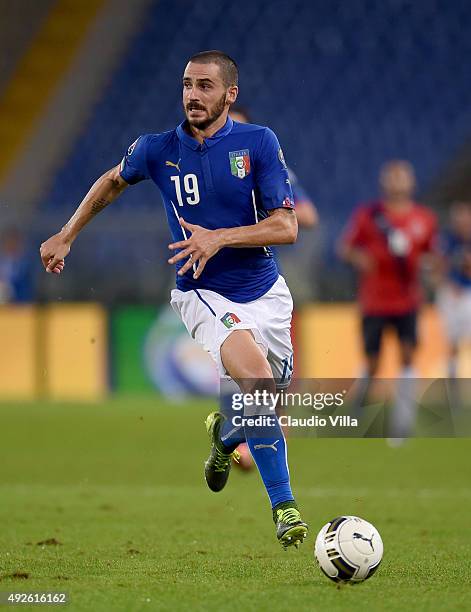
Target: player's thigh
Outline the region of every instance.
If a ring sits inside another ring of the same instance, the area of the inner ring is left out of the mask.
[[[247,340],[252,350],[239,350],[235,348],[241,343],[231,341],[226,347],[228,355],[234,356],[230,362],[231,370],[234,371],[234,362],[240,359],[241,369],[248,363],[247,355],[261,354],[265,365],[268,348],[259,331],[253,315],[251,305],[247,304],[234,303],[217,293],[209,290],[201,289],[197,291],[184,292],[177,290],[172,291],[172,298],[171,305],[181,318],[191,336],[211,355],[215,362],[221,377],[228,376],[228,372],[223,364],[221,356],[221,348],[236,330],[250,330]],[[253,371],[252,377],[256,377],[263,368],[259,367]],[[228,352],[231,346],[235,347],[233,351]],[[226,355],[226,361],[230,358]]]
[[[447,337],[449,341],[455,344],[459,341],[461,332],[461,313],[462,309],[460,305],[460,301],[455,291],[446,285],[441,287],[437,293],[436,305],[442,319]]]
[[[294,368],[294,356],[290,333],[280,331],[272,336],[269,346],[270,346],[267,357],[268,362],[271,369],[272,375],[275,380],[277,388],[281,389],[289,386],[292,376]]]
[[[399,340],[401,360],[402,365],[406,367],[411,365],[417,344],[417,312],[413,311],[405,314],[392,317],[390,322],[392,327],[396,330],[397,336]]]
[[[293,349],[291,337],[291,327],[293,303],[291,295],[284,279],[280,276],[275,284],[266,295],[261,298],[259,306],[255,314],[259,330],[268,347],[267,357],[274,378],[279,388],[287,387],[291,379],[293,368]]]
[[[265,352],[261,346],[256,341],[252,330],[248,329],[235,329],[225,339],[220,348],[220,354],[222,363],[227,374],[234,380],[236,380],[244,391],[249,390],[253,387],[254,382],[260,379],[271,379],[272,375]]]
[[[454,307],[453,311],[449,311],[449,327],[453,333],[450,334],[452,342],[459,343],[471,340],[471,290],[464,290],[457,295],[454,300]]]
[[[463,292],[463,295],[461,301],[461,307],[460,311],[461,317],[461,325],[462,339],[467,341],[471,340],[471,290],[468,289]]]
[[[415,348],[417,344],[417,311],[412,311],[405,314],[396,316],[391,318],[390,323],[395,328],[400,344],[409,347]]]
[[[364,351],[367,356],[373,358],[378,357],[380,350],[382,337],[387,323],[385,316],[375,315],[368,315],[366,314],[362,316],[361,323],[361,329]]]

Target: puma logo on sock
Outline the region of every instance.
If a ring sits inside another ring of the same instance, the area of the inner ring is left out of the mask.
[[[277,452],[278,448],[277,450],[276,444],[281,440],[277,439],[273,444],[258,444],[254,446],[254,450],[257,450],[265,448],[270,448],[276,452]]]

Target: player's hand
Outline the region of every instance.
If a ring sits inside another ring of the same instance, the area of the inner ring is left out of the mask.
[[[65,238],[59,233],[54,235],[41,244],[40,251],[41,259],[47,273],[61,274],[65,264],[64,260],[70,251],[70,243],[64,239]]]
[[[368,253],[361,249],[356,249],[351,255],[351,262],[354,267],[360,272],[367,273],[373,271],[376,265],[374,260]]]
[[[171,257],[167,263],[174,264],[184,259],[189,258],[178,272],[179,277],[183,275],[197,262],[197,266],[192,278],[197,279],[203,271],[208,260],[216,254],[223,247],[219,232],[213,230],[209,230],[198,225],[190,224],[180,217],[179,221],[181,226],[192,233],[188,239],[170,244],[169,249],[173,251],[177,249],[182,249],[179,253]]]

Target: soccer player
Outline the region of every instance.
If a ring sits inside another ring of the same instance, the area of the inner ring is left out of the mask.
[[[355,211],[339,246],[339,255],[359,272],[360,282],[358,298],[361,312],[364,349],[366,354],[365,395],[369,379],[377,373],[382,334],[387,327],[394,329],[399,339],[402,368],[392,420],[391,438],[405,438],[411,430],[414,416],[412,386],[407,381],[415,376],[412,359],[417,343],[417,313],[421,300],[421,290],[419,278],[420,262],[423,255],[433,251],[436,237],[436,217],[429,209],[414,202],[413,197],[416,184],[414,170],[408,162],[396,160],[387,163],[381,168],[380,183],[382,194],[380,199],[361,206]]]
[[[299,228],[314,228],[318,223],[318,215],[316,207],[304,188],[302,187],[293,171],[288,167],[288,174],[292,190],[296,216]],[[244,124],[251,123],[250,116],[248,110],[237,103],[230,107],[229,115],[232,120]],[[239,461],[234,464],[243,469],[248,470],[252,468],[253,464],[252,456],[248,448],[247,443],[243,442],[237,449],[240,456]],[[280,271],[279,261],[277,261],[278,267]],[[274,250],[275,259],[276,257],[276,251]]]
[[[450,225],[442,238],[444,278],[437,295],[437,304],[443,319],[450,348],[448,363],[448,376],[452,379],[457,378],[459,348],[462,343],[471,341],[471,204],[467,202],[457,202],[452,205],[450,213]]]
[[[82,228],[130,185],[152,178],[161,192],[172,237],[170,264],[177,264],[177,288],[172,291],[171,304],[182,319],[190,335],[212,355],[222,376],[235,380],[244,394],[262,389],[271,393],[288,385],[292,369],[292,348],[290,334],[292,299],[284,279],[279,275],[269,247],[274,244],[292,244],[297,238],[297,224],[292,195],[282,151],[274,133],[266,127],[234,123],[227,115],[238,94],[238,68],[233,59],[219,51],[205,51],[191,57],[183,74],[183,106],[186,118],[176,129],[164,133],[143,135],[130,145],[121,163],[104,174],[97,180],[62,230],[41,245],[41,258],[47,272],[60,274],[73,242]],[[284,547],[301,544],[309,529],[302,520],[291,490],[284,437],[272,406],[264,404],[251,415],[270,417],[269,427],[257,426],[255,419],[245,421],[241,429],[217,411],[206,418],[206,427],[211,440],[210,455],[205,464],[205,479],[211,491],[219,491],[226,485],[235,448],[246,439],[270,499],[278,539]],[[247,404],[243,415],[250,415]]]

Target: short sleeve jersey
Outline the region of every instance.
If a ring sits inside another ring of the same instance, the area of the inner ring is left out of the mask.
[[[369,315],[401,315],[417,309],[421,301],[421,288],[419,276],[419,267],[421,256],[425,253],[435,251],[437,239],[437,221],[433,212],[424,206],[415,203],[405,214],[395,214],[384,207],[382,202],[374,202],[359,207],[354,213],[343,237],[344,244],[362,249],[368,253],[374,262],[372,269],[360,275],[359,300],[363,313]]]
[[[451,281],[464,289],[471,289],[471,240],[467,240],[462,238],[455,232],[450,229],[442,235],[440,244],[442,248],[442,252],[448,263],[448,276]]]
[[[216,133],[201,144],[185,131],[185,122],[170,132],[142,135],[129,147],[121,165],[120,174],[127,183],[134,184],[150,178],[161,192],[173,241],[180,241],[190,236],[179,224],[179,216],[188,222],[213,230],[256,224],[268,216],[269,211],[279,208],[294,208],[294,203],[288,173],[281,148],[275,135],[269,128],[251,124],[241,124],[228,119],[226,124]],[[254,300],[265,294],[277,280],[278,272],[270,247],[233,248],[225,247],[208,261],[202,274],[197,280],[193,279],[193,269],[177,279],[177,287],[183,291],[202,289],[212,290],[235,302],[246,302]],[[177,263],[177,271],[185,262]]]

